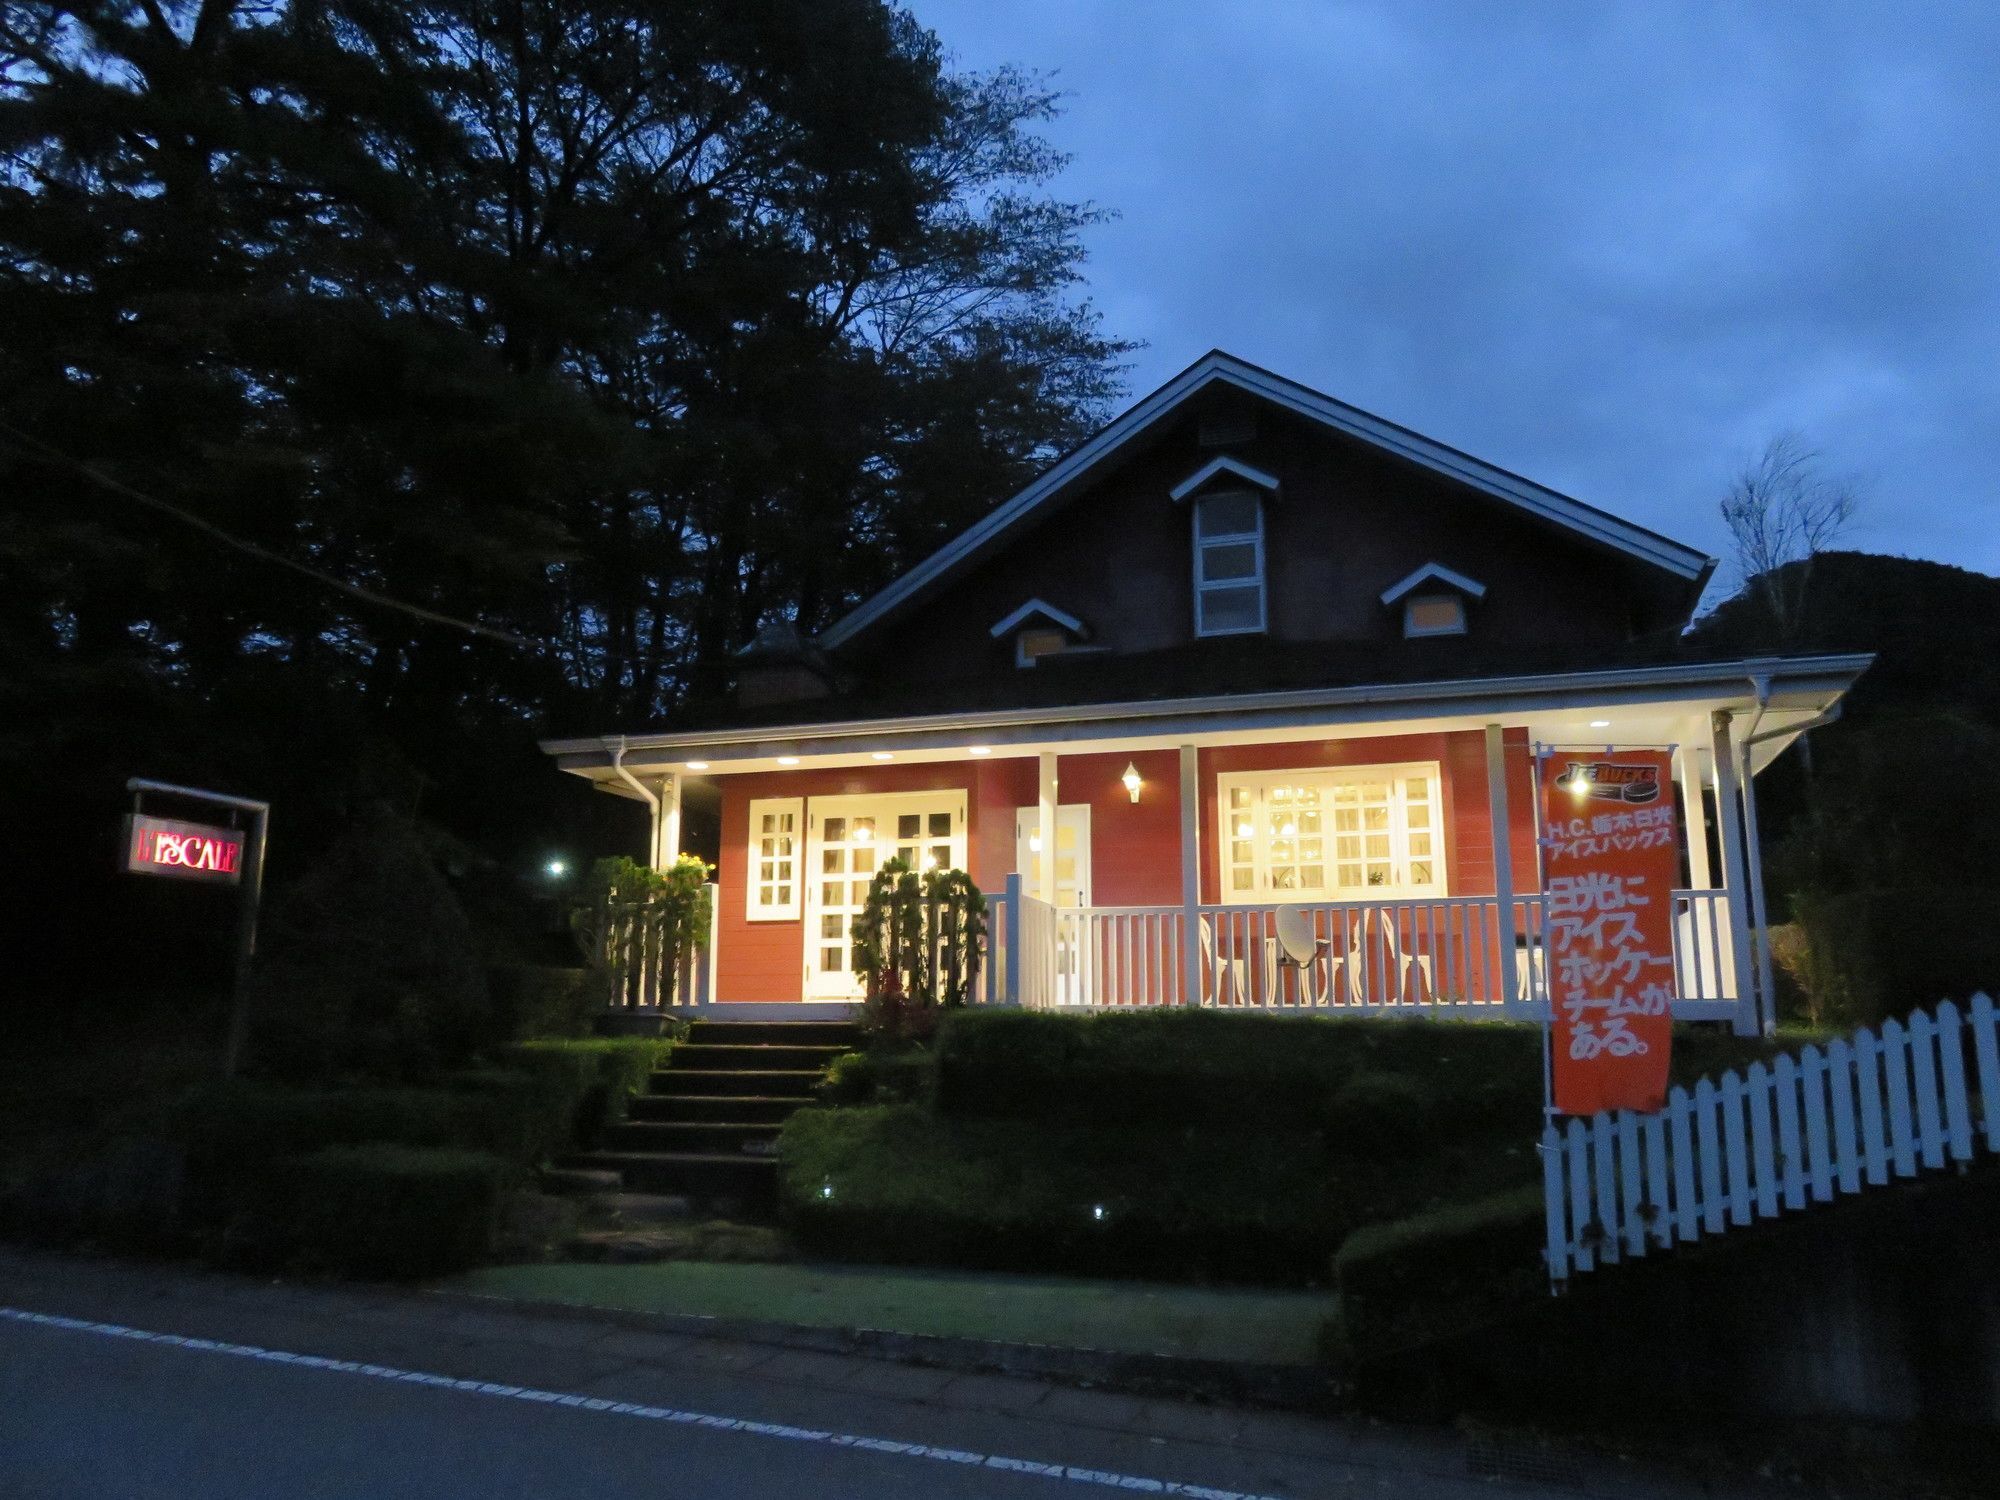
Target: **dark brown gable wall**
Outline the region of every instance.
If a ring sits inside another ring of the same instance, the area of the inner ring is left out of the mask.
[[[1092,645],[1123,653],[1169,649],[1193,640],[1191,501],[1173,502],[1169,491],[1220,452],[1278,476],[1281,490],[1265,506],[1269,631],[1276,641],[1399,641],[1402,613],[1379,603],[1381,592],[1433,560],[1487,584],[1488,595],[1470,608],[1471,632],[1488,641],[1529,644],[1621,643],[1638,630],[1678,624],[1671,585],[1651,571],[1375,449],[1266,409],[1254,440],[1224,448],[1200,448],[1193,419],[1187,419],[929,601],[872,631],[845,653],[864,678],[888,686],[1016,670],[1011,642],[991,640],[990,626],[1033,597],[1080,617],[1092,631]]]

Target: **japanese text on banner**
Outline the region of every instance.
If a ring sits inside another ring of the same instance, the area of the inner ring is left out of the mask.
[[[1656,1111],[1664,1104],[1671,1038],[1671,1007],[1674,996],[1673,891],[1678,873],[1677,826],[1668,751],[1622,751],[1588,759],[1546,755],[1541,770],[1548,987],[1552,1006],[1555,1108],[1570,1115],[1617,1109]]]

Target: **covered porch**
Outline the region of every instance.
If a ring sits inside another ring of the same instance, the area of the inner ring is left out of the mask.
[[[1758,1031],[1773,1021],[1753,778],[1806,727],[1832,713],[1864,657],[1722,662],[1564,675],[815,724],[552,744],[567,768],[652,806],[652,859],[666,863],[681,850],[681,800],[695,788],[717,800],[721,831],[709,941],[668,973],[647,972],[644,943],[630,945],[618,980],[626,1001],[672,1007],[856,1001],[848,929],[875,869],[888,858],[967,870],[989,899],[989,933],[975,1003],[1070,1010],[1191,1006],[1264,1011],[1532,1019],[1547,1008],[1534,758],[1623,746],[1671,747],[1680,809],[1681,887],[1675,892],[1676,1016]]]

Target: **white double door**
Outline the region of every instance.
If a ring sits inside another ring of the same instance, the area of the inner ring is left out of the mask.
[[[966,868],[966,798],[963,789],[808,799],[807,812],[805,919],[805,997],[810,1000],[851,1000],[863,996],[863,977],[853,972],[852,922],[862,913],[873,877],[885,862],[898,857],[920,872],[928,868]]]

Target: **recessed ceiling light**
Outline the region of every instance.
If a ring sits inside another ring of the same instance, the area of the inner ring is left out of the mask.
[[[877,752],[872,752],[871,758],[877,761],[888,761],[894,758],[890,752]]]
[[[705,761],[694,760],[686,763],[686,769],[693,771],[700,771],[708,769],[708,763]]]
[[[970,748],[969,753],[975,756],[985,756],[991,754],[990,747],[984,746],[975,746]]]
[[[1600,719],[1589,721],[1589,727],[1596,729],[1609,728],[1612,721]]]
[[[795,756],[780,756],[776,758],[779,765],[794,766],[799,764],[799,758]]]

